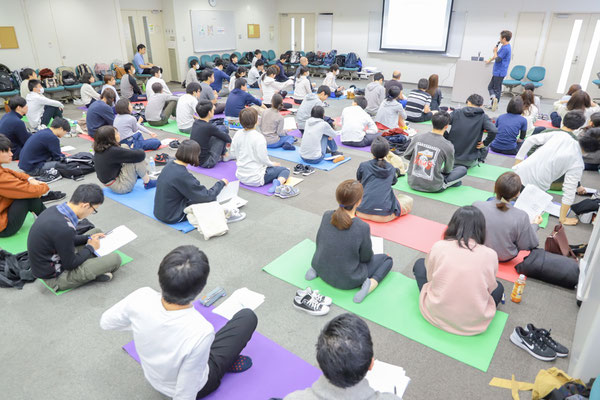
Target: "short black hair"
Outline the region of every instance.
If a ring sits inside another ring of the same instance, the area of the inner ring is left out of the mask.
[[[31,68],[25,68],[21,73],[22,80],[23,79],[29,79],[30,75],[31,77],[35,71]]]
[[[335,63],[330,66],[329,71],[332,72],[339,70],[339,65]],[[376,78],[375,80],[377,80]]]
[[[355,96],[354,101],[354,102],[364,110],[368,106],[368,102],[365,96]]]
[[[426,78],[422,78],[420,79],[419,80],[417,86],[419,90],[424,90],[428,89],[429,85],[429,80]]]
[[[41,81],[39,80],[34,79],[30,79],[28,83],[28,88],[31,93],[34,89],[36,87],[39,85],[41,85]]]
[[[186,87],[186,94],[192,94],[195,92],[201,91],[202,89],[199,83],[197,82],[190,82]]]
[[[402,91],[401,91],[400,87],[394,85],[390,87],[387,92],[387,99],[391,101],[392,100],[396,100],[400,95]]]
[[[512,36],[512,32],[507,30],[502,30],[500,34],[501,38],[504,38],[508,43],[511,40]]]
[[[125,64],[124,65],[124,70],[128,73],[129,71],[132,67],[135,68],[134,64],[130,62],[129,62]]]
[[[523,100],[520,96],[516,96],[511,99],[508,104],[506,109],[507,113],[521,115],[523,112],[524,105]]]
[[[199,166],[199,157],[201,150],[200,146],[195,140],[187,139],[182,141],[177,149],[175,157],[180,161],[189,164],[193,166]]]
[[[71,197],[69,202],[76,205],[80,204],[85,203],[92,205],[98,205],[104,203],[104,194],[102,189],[99,185],[95,184],[82,184],[76,188]]]
[[[210,79],[210,77],[214,75],[214,71],[212,69],[208,68],[207,68],[203,70],[200,75],[200,79],[203,83],[204,82]]]
[[[301,66],[299,69],[299,74],[302,75],[310,71],[309,70],[307,67]]]
[[[574,130],[581,128],[586,122],[586,118],[583,112],[578,110],[573,110],[575,111],[570,111],[566,113],[562,120],[562,124],[569,129]]]
[[[332,319],[322,330],[317,341],[317,359],[319,366],[327,380],[333,385],[340,388],[349,388],[354,386],[364,379],[372,362],[374,354],[372,338],[367,324],[354,314],[344,313]]]
[[[439,130],[440,130],[449,125],[450,121],[450,115],[443,111],[441,111],[432,115],[432,125],[434,129]]]
[[[379,73],[375,73],[373,78],[375,82],[376,81],[382,80],[384,79],[384,75],[382,73],[378,72]]]
[[[191,63],[189,64],[192,69],[195,65],[199,64],[198,60],[197,59],[193,59],[189,62]]]
[[[265,64],[264,60],[260,59],[255,62],[255,67],[262,66]]]
[[[320,85],[317,90],[317,94],[321,93],[325,93],[328,96],[330,96],[331,92],[331,90],[329,86],[325,85]]]
[[[471,94],[467,99],[466,101],[469,102],[475,106],[480,107],[482,106],[484,101],[482,96],[478,94]]]
[[[162,291],[162,297],[167,303],[182,305],[186,305],[192,302],[200,293],[205,287],[210,270],[208,259],[204,252],[195,246],[191,245],[186,245],[175,248],[164,257],[160,264],[158,272],[159,283]]]
[[[257,49],[254,51],[254,55],[262,54],[262,53],[260,49]]]
[[[138,53],[141,49],[143,49],[147,47],[143,44],[138,44],[137,49]]]
[[[321,106],[320,106],[317,105],[313,107],[311,111],[311,117],[316,118],[323,119],[324,117],[324,108]]]
[[[478,244],[483,245],[486,238],[486,223],[484,215],[477,207],[471,206],[464,206],[455,211],[444,234],[444,240],[457,240],[459,247],[466,248],[471,250],[473,249],[470,245],[470,241],[473,240]]]
[[[18,95],[17,95],[10,98],[8,103],[9,107],[12,111],[14,111],[19,107],[25,107],[27,104],[27,100],[22,97]]]
[[[532,83],[528,83],[524,85],[524,90],[531,90],[533,92],[535,89],[535,85]]]
[[[245,130],[254,129],[257,123],[258,119],[258,115],[257,111],[253,108],[245,108],[240,111],[239,118],[240,123]]]
[[[595,112],[590,116],[590,120],[592,124],[593,127],[600,127],[600,112]]]
[[[223,60],[220,58],[216,58],[214,61],[214,65],[215,67],[222,66],[223,64]]]
[[[91,73],[87,72],[85,73],[84,73],[81,79],[82,83],[86,83],[89,84],[91,79],[93,75]]]
[[[161,83],[159,82],[154,82],[151,87],[153,92],[156,93],[162,93],[163,89],[163,87]]]
[[[287,59],[287,55],[285,53],[281,53],[279,59],[280,60],[282,60]]]
[[[0,152],[7,152],[12,149],[11,148],[12,143],[11,142],[5,135],[0,133]]]
[[[202,101],[198,103],[196,107],[196,112],[200,118],[206,118],[210,111],[214,109],[214,104],[210,101]]]
[[[151,76],[155,76],[158,73],[162,73],[162,68],[161,68],[157,66],[152,66],[150,70],[150,74]]]
[[[130,102],[127,98],[122,97],[116,102],[115,109],[116,113],[120,115],[129,114],[130,114],[129,108]]]
[[[581,148],[584,153],[592,153],[600,150],[600,128],[591,128],[584,131],[582,135],[580,135],[578,140]]]
[[[390,150],[390,146],[388,140],[381,136],[376,136],[371,145],[371,152],[373,156],[377,159],[384,159],[388,154]]]
[[[235,89],[241,89],[242,87],[247,85],[247,83],[246,79],[242,78],[237,78],[235,82]]]
[[[52,122],[50,126],[52,128],[57,129],[61,129],[68,133],[69,132],[71,131],[71,126],[69,122],[64,118],[60,117],[55,117]]]
[[[238,59],[238,56],[235,54],[231,54],[230,59],[230,61],[233,61],[234,57],[236,59]]]

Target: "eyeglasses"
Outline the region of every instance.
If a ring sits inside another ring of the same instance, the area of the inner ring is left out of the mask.
[[[99,211],[90,204],[90,208],[93,210],[93,214],[97,214],[98,212]]]

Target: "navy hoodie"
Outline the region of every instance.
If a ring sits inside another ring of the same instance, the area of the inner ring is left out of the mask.
[[[455,152],[455,164],[461,165],[470,166],[476,163],[480,155],[480,150],[476,148],[478,142],[482,141],[483,132],[487,130],[487,136],[483,142],[486,147],[493,141],[497,133],[497,129],[495,125],[485,113],[483,109],[478,107],[467,107],[455,110],[451,114],[451,129],[443,136],[453,144]]]
[[[396,169],[387,161],[383,161],[384,167],[377,165],[381,162],[375,159],[361,163],[357,171],[357,178],[363,186],[364,190],[363,199],[357,211],[371,215],[378,215],[385,216],[393,214],[399,216],[401,213],[401,208],[391,186],[397,183]]]

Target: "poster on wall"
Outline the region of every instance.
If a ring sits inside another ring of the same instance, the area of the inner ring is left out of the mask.
[[[221,11],[191,10],[190,14],[192,30],[192,37],[194,52],[199,53],[216,51],[235,50],[237,47],[235,27],[235,16],[233,11]]]
[[[258,24],[249,24],[247,25],[248,33],[248,38],[260,38],[260,25]]]

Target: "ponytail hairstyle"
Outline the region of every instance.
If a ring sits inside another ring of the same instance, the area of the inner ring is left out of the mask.
[[[377,165],[382,168],[385,168],[387,163],[385,159],[390,150],[389,143],[386,139],[378,135],[374,140],[371,145],[371,153],[373,154],[374,158],[378,160]]]
[[[363,194],[363,186],[358,180],[345,180],[336,188],[336,199],[338,203],[338,207],[334,212],[331,218],[331,224],[339,230],[346,230],[350,228],[352,224],[352,218],[344,211],[350,211],[362,200]]]
[[[272,97],[271,102],[271,107],[276,110],[281,111],[283,108],[283,98],[279,93],[275,93]]]
[[[522,185],[520,177],[515,172],[510,171],[504,173],[496,180],[494,190],[496,198],[499,202],[495,203],[497,208],[502,211],[506,211],[509,209],[507,203],[519,195]]]
[[[389,88],[387,92],[387,96],[386,100],[389,101],[393,101],[397,99],[400,96],[401,90],[399,87],[394,85]]]
[[[240,66],[236,72],[235,73],[235,78],[238,79],[242,77],[247,75],[247,71],[248,71],[246,67]]]
[[[486,222],[483,213],[477,208],[473,206],[466,206],[458,209],[453,215],[444,234],[444,240],[456,240],[459,247],[473,250],[473,248],[469,246],[469,241],[474,240],[477,244],[484,245],[486,234]]]
[[[267,76],[274,76],[278,74],[279,72],[279,68],[275,65],[271,65],[273,66],[268,67],[266,72],[267,73],[263,74],[262,78],[263,82],[265,78]]]

